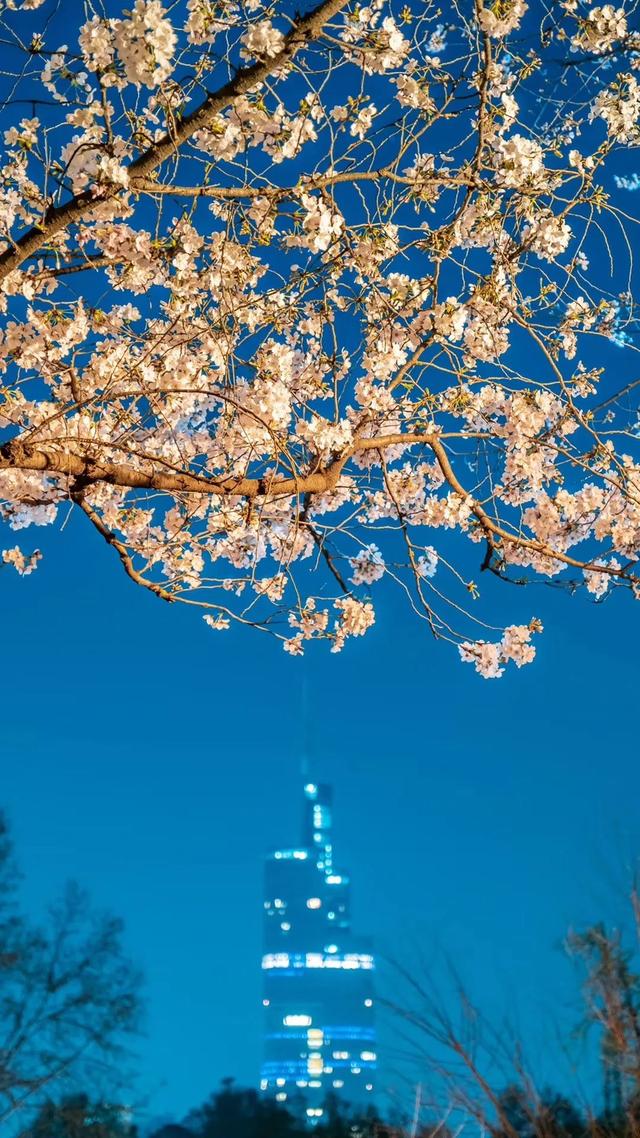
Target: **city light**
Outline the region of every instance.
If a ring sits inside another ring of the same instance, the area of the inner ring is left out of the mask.
[[[268,954],[263,957],[262,965],[263,969],[276,968],[289,968],[289,955],[286,953],[276,953],[274,954]]]
[[[375,1052],[371,1051],[362,1051],[360,1056],[363,1061],[372,1062],[376,1060],[377,1056]]]
[[[304,1014],[288,1014],[283,1019],[284,1026],[309,1026],[312,1022],[312,1017]]]
[[[322,903],[321,899],[317,897],[312,897],[307,900],[306,904],[308,909],[315,910],[319,909],[321,907]]]
[[[374,966],[373,955],[361,953],[347,953],[336,955],[332,955],[314,952],[305,954],[268,953],[263,956],[262,965],[263,970],[298,968],[331,968],[352,970],[359,969],[372,970]]]
[[[312,968],[363,969],[373,969],[373,957],[368,954],[347,953],[340,955],[324,955],[320,953],[308,953],[306,956],[306,968]]]

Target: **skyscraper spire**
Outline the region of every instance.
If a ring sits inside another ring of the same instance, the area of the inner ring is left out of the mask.
[[[301,676],[301,748],[300,771],[303,783],[307,783],[310,776],[311,754],[311,732],[308,679],[303,662]]]
[[[304,786],[304,795],[302,841],[305,848],[313,851],[317,869],[328,875],[332,872],[333,852],[331,832],[332,826],[332,789],[329,785],[306,782]]]

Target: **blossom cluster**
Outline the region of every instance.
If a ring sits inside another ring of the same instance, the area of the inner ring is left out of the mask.
[[[458,648],[462,661],[473,663],[477,672],[485,678],[499,678],[504,672],[505,665],[511,660],[518,668],[531,662],[535,656],[535,648],[531,643],[532,633],[541,631],[540,622],[534,620],[528,626],[514,625],[506,628],[500,641],[496,642],[479,641],[462,643]]]

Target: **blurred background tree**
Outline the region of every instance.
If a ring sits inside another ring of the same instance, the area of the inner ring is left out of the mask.
[[[23,1133],[22,1138],[136,1138],[137,1130],[128,1120],[128,1112],[119,1106],[99,1102],[94,1103],[83,1093],[64,1099],[59,1105],[52,1102],[43,1104],[34,1120]]]
[[[50,1100],[74,1087],[86,1085],[114,1090],[125,1079],[126,1039],[138,1028],[140,1009],[140,975],[122,951],[122,922],[111,915],[93,912],[86,894],[70,883],[61,899],[50,908],[44,925],[35,925],[19,911],[16,892],[19,877],[6,820],[0,814],[0,1133],[10,1119],[21,1123],[23,1112],[41,1108],[40,1122],[51,1115]],[[59,1108],[56,1126],[72,1111],[89,1110],[88,1100],[76,1099]],[[94,1138],[102,1138],[102,1131],[97,1130]],[[56,1130],[46,1137],[57,1138]],[[85,1125],[84,1133],[94,1135]]]

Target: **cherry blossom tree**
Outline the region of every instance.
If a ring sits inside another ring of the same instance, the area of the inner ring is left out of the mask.
[[[371,627],[390,586],[402,590],[414,615],[488,678],[531,661],[540,622],[508,623],[513,591],[504,588],[500,627],[475,578],[563,583],[601,598],[614,587],[639,595],[640,504],[633,247],[636,223],[612,196],[613,179],[640,138],[640,43],[634,7],[587,6],[580,0],[464,0],[460,3],[324,0],[301,13],[287,0],[136,0],[130,11],[115,3],[6,0],[2,8],[4,149],[0,190],[1,403],[0,506],[8,530],[59,524],[75,509],[102,536],[131,580],[167,602],[197,606],[214,631],[236,621],[273,633],[289,653],[301,654],[308,640],[325,639],[333,652]],[[3,562],[26,576],[42,556],[26,537],[4,539]]]

